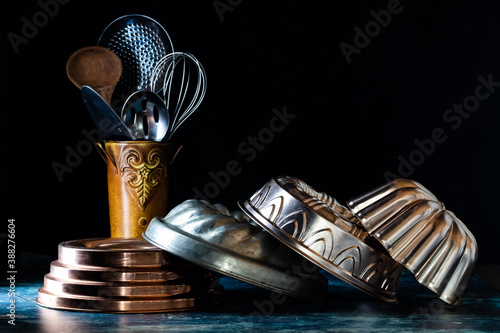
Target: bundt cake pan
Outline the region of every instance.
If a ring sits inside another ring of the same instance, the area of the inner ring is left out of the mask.
[[[223,205],[212,205],[207,202],[195,200],[187,200],[174,208],[165,218],[154,218],[150,223],[143,237],[153,244],[188,261],[243,281],[278,292],[303,299],[316,300],[322,300],[326,299],[328,284],[327,279],[319,273],[316,265],[308,265],[306,260],[289,249],[259,227],[249,222],[248,217],[241,213],[230,213]]]
[[[258,191],[248,200],[240,203],[241,209],[266,230],[289,247],[335,276],[371,295],[385,301],[393,303],[397,301],[395,293],[399,283],[403,267],[388,255],[385,249],[368,235],[366,231],[350,221],[353,217],[347,208],[341,205],[333,198],[326,194],[318,192],[299,179],[283,176],[271,180]]]
[[[368,231],[376,229],[379,223],[383,223],[392,216],[398,213],[401,206],[408,206],[420,200],[427,200],[439,202],[433,194],[420,184],[411,180],[399,179],[387,183],[353,199],[349,200],[348,206],[354,215],[362,222],[361,225]]]
[[[461,297],[477,260],[477,243],[470,231],[452,212],[446,210],[443,204],[430,192],[418,183],[410,180],[394,180],[354,199],[350,200],[348,204],[353,213],[370,234],[382,244],[393,258],[411,271],[420,283],[436,293],[441,299],[450,304],[457,305],[461,302]]]

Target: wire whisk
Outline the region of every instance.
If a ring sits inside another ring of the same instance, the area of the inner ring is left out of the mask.
[[[174,133],[184,122],[200,105],[206,93],[207,80],[206,73],[202,65],[192,54],[183,52],[173,52],[161,58],[155,67],[152,72],[150,90],[157,91],[162,96],[171,120],[166,136],[169,140]]]

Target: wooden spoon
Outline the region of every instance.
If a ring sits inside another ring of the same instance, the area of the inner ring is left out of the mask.
[[[96,46],[89,46],[77,50],[70,56],[66,64],[66,72],[69,79],[80,89],[85,85],[93,88],[110,106],[112,94],[122,74],[122,66],[120,58],[113,52],[107,48]]]

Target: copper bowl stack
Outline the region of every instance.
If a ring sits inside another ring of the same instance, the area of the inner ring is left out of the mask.
[[[40,288],[37,301],[39,305],[55,309],[97,312],[136,313],[188,310],[218,303],[222,300],[223,289],[218,283],[218,278],[214,273],[165,252],[142,239],[128,239],[112,238],[110,239],[88,239],[64,242],[59,245],[59,258],[51,264],[50,271],[44,278],[44,286]]]

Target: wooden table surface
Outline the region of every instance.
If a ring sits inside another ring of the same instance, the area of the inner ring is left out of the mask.
[[[324,303],[306,302],[288,297],[281,305],[271,302],[270,291],[226,277],[221,277],[221,282],[226,289],[227,300],[224,304],[194,311],[150,314],[116,314],[61,311],[40,307],[34,302],[37,296],[37,290],[43,283],[39,277],[32,282],[25,278],[16,284],[16,326],[8,325],[7,310],[9,300],[5,287],[0,296],[1,321],[0,332],[66,332],[70,333],[89,332],[280,332],[418,332],[425,331],[470,332],[500,332],[500,292],[491,287],[476,276],[472,277],[464,294],[464,303],[457,308],[453,308],[440,300],[426,288],[418,283],[409,272],[405,270],[398,291],[399,304],[387,304],[371,297],[330,275],[325,273],[329,280],[328,300]]]

